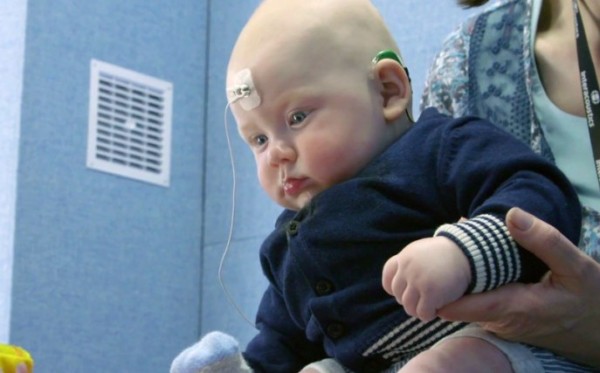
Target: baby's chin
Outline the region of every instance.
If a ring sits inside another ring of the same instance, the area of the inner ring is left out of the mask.
[[[290,210],[297,211],[301,210],[303,208],[308,205],[314,196],[313,192],[305,191],[300,194],[292,199],[293,198],[288,198],[283,201],[280,204],[284,207]]]

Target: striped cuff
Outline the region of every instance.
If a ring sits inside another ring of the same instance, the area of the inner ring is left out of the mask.
[[[434,235],[447,237],[457,244],[468,258],[471,268],[472,280],[466,292],[470,293],[477,293],[491,290],[505,284],[516,281],[521,276],[521,263],[517,245],[509,234],[508,230],[503,222],[495,216],[484,214],[475,217],[466,221],[453,224],[444,224],[437,229]]]

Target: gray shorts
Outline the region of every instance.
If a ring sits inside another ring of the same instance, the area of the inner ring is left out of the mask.
[[[510,362],[515,373],[566,372],[579,372],[583,373],[600,371],[584,366],[575,363],[546,350],[531,346],[504,340],[485,330],[474,324],[470,324],[464,328],[438,341],[434,346],[439,344],[449,339],[464,337],[470,337],[482,339],[490,343],[504,353]],[[352,371],[348,370],[332,359],[327,359],[311,364],[311,365],[323,373],[352,373]],[[395,373],[408,361],[401,361],[379,373]]]

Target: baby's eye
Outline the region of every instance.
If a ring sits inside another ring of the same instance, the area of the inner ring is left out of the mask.
[[[298,111],[292,113],[289,118],[289,124],[292,125],[298,124],[303,122],[306,118],[308,116],[308,112],[304,111]]]
[[[267,136],[263,135],[256,135],[253,139],[252,144],[258,146],[263,146],[268,140]]]

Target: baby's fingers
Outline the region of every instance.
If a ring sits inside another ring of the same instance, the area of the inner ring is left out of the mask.
[[[424,322],[432,321],[436,316],[437,309],[435,303],[428,301],[428,297],[424,297],[416,287],[412,286],[407,286],[402,295],[401,301],[399,301],[405,309],[405,312],[409,315],[417,318]]]
[[[382,273],[382,285],[385,291],[390,295],[394,295],[393,286],[392,284],[397,273],[398,265],[396,258],[396,256],[394,256],[388,259],[383,268]]]
[[[428,322],[434,319],[437,315],[437,309],[435,304],[427,300],[428,297],[420,297],[419,301],[416,308],[416,317],[420,319],[420,320],[424,322]]]
[[[406,287],[406,288],[401,295],[401,298],[397,301],[402,305],[404,309],[407,314],[414,317],[418,317],[418,313],[419,293],[414,287]]]

